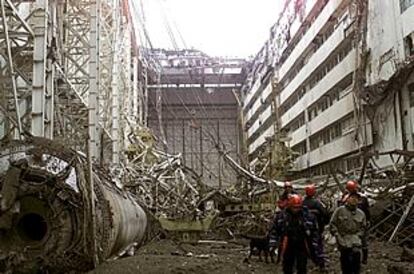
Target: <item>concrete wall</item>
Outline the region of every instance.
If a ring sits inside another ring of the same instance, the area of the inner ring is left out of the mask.
[[[414,31],[414,6],[412,6],[402,13],[401,12],[399,0],[371,0],[369,3],[368,38],[367,42],[371,53],[370,71],[367,73],[369,85],[375,84],[382,80],[389,80],[397,70],[398,66],[406,60],[406,54],[404,46],[404,38]],[[387,95],[385,102],[376,109],[376,116],[373,124],[374,130],[374,149],[381,152],[397,149],[414,149],[412,129],[414,115],[410,105],[410,93],[406,83],[401,83],[400,89],[389,91],[393,93]],[[378,160],[378,164],[385,167],[393,164],[390,158],[383,157]],[[408,82],[412,82],[412,78]]]
[[[355,68],[355,50],[352,50],[350,54],[335,67],[314,87],[308,92],[291,108],[281,117],[281,126],[283,127],[299,115],[303,110],[307,109],[310,105],[314,103],[325,93],[334,86],[347,75],[352,72]],[[333,120],[336,117],[331,117]]]
[[[340,0],[330,0],[327,4],[322,11],[318,16],[315,21],[310,28],[299,42],[295,48],[285,62],[281,66],[279,72],[279,77],[283,78],[288,71],[293,65],[294,63],[299,57],[302,54],[303,50],[309,47],[316,36],[321,30],[326,23],[327,23],[331,16],[340,5],[348,1]]]
[[[343,48],[344,41],[353,37],[347,36],[354,27],[355,3],[351,1],[328,1],[296,46],[292,48],[289,56],[281,63],[277,63],[277,58],[285,54],[286,46],[284,42],[267,47],[279,52],[275,54],[276,62],[275,74],[282,83],[287,82],[276,101],[282,106],[293,104],[280,118],[280,126],[286,130],[300,115],[305,114],[305,125],[297,124],[289,134],[291,138],[290,145],[293,146],[301,144],[306,141],[308,152],[297,159],[297,169],[302,170],[333,160],[345,159],[358,151],[360,145],[365,145],[379,151],[387,151],[395,149],[414,149],[414,91],[409,89],[409,84],[414,82],[413,74],[406,83],[401,83],[400,88],[390,91],[383,104],[378,107],[373,121],[368,121],[367,117],[361,119],[366,121],[359,133],[347,131],[340,137],[310,152],[310,138],[315,134],[324,130],[327,126],[340,121],[354,112],[355,104],[352,86],[342,93],[341,98],[309,122],[308,110],[342,80],[353,73],[357,65],[358,51],[354,49],[338,64],[331,70],[312,88],[299,96],[297,92],[306,79],[310,79],[336,49]],[[404,39],[414,31],[414,5],[402,11],[400,7],[400,0],[369,0],[368,6],[367,45],[370,55],[366,73],[368,85],[373,85],[383,80],[389,80],[396,72],[398,68],[408,57]],[[273,118],[271,105],[264,107],[262,102],[273,95],[266,87],[260,86],[260,72],[256,82],[246,95],[245,106],[250,102],[245,118],[250,121],[248,135],[251,139],[248,150],[251,155],[274,133],[273,123],[265,123]],[[333,20],[337,20],[334,31],[293,76],[291,72],[299,58],[311,48],[316,35]],[[274,43],[278,39],[278,30],[283,33],[286,27],[281,26],[271,29],[276,34],[268,40]],[[379,164],[383,166],[389,165],[390,161],[380,159]],[[301,28],[293,24],[290,30],[297,31]],[[356,136],[366,143],[355,143]],[[278,24],[283,23],[284,14]],[[338,16],[340,9],[344,16]]]
[[[347,155],[358,150],[358,145],[355,141],[355,128],[354,130],[344,133],[343,136],[333,141],[298,158],[296,162],[297,168],[299,170],[320,164],[337,158],[343,156]],[[371,130],[371,125],[366,123],[367,141],[367,145],[372,145]]]
[[[381,80],[388,80],[396,70],[396,61],[403,59],[404,53],[402,27],[402,18],[399,6],[399,0],[371,0],[369,3],[368,28],[367,39],[368,46],[371,52],[371,72],[369,75],[369,83],[375,83]]]
[[[209,185],[216,187],[229,185],[237,181],[237,176],[234,172],[223,160],[216,148],[211,136],[223,143],[233,159],[238,159],[239,141],[239,136],[240,130],[238,116],[238,108],[237,103],[231,88],[216,88],[213,93],[207,92],[207,89],[197,88],[174,87],[174,88],[162,88],[162,125],[165,134],[167,145],[167,152],[174,154],[182,153],[185,165],[191,168],[202,176],[202,180]],[[162,146],[162,135],[160,131],[158,116],[155,106],[155,89],[150,89],[149,96],[150,105],[148,125],[160,139],[159,145]]]

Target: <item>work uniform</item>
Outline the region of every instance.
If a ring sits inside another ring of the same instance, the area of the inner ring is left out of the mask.
[[[303,206],[307,207],[310,213],[314,215],[318,223],[318,226],[320,235],[322,235],[324,228],[329,222],[329,218],[328,213],[325,207],[322,203],[322,202],[317,199],[313,197],[306,196],[304,200],[303,201]]]
[[[319,239],[319,243],[318,248],[321,248],[320,253],[323,253],[323,234],[325,226],[329,223],[329,216],[327,211],[325,207],[322,203],[322,202],[315,198],[314,197],[306,196],[303,202],[303,206],[304,206],[308,209],[310,213],[314,215],[317,221],[318,225]]]
[[[276,215],[273,225],[269,234],[270,241],[278,243],[279,248],[278,257],[278,262],[281,258],[283,261],[283,272],[286,274],[294,273],[294,267],[296,263],[297,274],[303,274],[307,273],[307,259],[310,258],[319,266],[323,266],[323,254],[320,254],[320,248],[318,248],[319,240],[318,226],[315,218],[304,208],[296,214],[291,211],[289,207]]]
[[[336,238],[339,250],[341,254],[341,266],[343,274],[360,274],[361,260],[362,239],[366,229],[366,217],[363,211],[358,208],[352,209],[346,205],[338,207],[335,211],[330,222],[330,231]]]
[[[366,218],[367,226],[365,230],[364,234],[362,237],[362,261],[365,265],[367,263],[368,255],[368,230],[371,220],[371,216],[369,208],[369,203],[367,197],[360,193],[356,193],[358,196],[358,208],[364,212]],[[349,195],[349,193],[345,193],[338,204],[340,205],[344,205],[346,200]]]

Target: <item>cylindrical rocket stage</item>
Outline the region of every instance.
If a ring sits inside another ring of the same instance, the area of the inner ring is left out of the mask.
[[[100,170],[94,169],[94,218],[91,217],[91,204],[87,194],[87,165],[83,156],[48,140],[39,138],[28,141],[15,141],[0,146],[0,272],[10,270],[14,272],[23,272],[36,270],[63,273],[71,270],[86,271],[93,268],[95,258],[103,260],[114,256],[133,243],[141,243],[147,226],[147,219],[144,211],[130,194],[118,189],[107,174]],[[94,245],[91,226],[95,225],[96,249]],[[95,221],[92,225],[91,219]]]

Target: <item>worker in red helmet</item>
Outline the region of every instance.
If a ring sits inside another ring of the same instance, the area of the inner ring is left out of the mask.
[[[361,266],[361,251],[363,247],[363,237],[367,228],[366,223],[366,217],[363,211],[358,208],[359,198],[360,200],[358,193],[352,192],[346,197],[345,204],[337,208],[333,214],[330,224],[330,228],[331,234],[335,236],[338,244],[338,249],[340,252],[340,258],[342,273],[347,274],[359,274]]]
[[[279,209],[283,210],[287,206],[289,197],[293,194],[297,194],[293,187],[293,185],[291,182],[287,181],[284,184],[284,191],[280,197],[280,198],[278,201],[278,205]]]
[[[306,195],[303,204],[316,218],[318,222],[320,233],[322,235],[324,228],[329,222],[329,217],[325,206],[316,196],[316,186],[310,181],[307,182],[311,184],[308,184],[305,188],[305,193]]]
[[[370,225],[371,216],[369,207],[369,202],[366,196],[362,194],[359,190],[359,186],[357,181],[353,180],[349,180],[348,182],[347,180],[346,187],[345,185],[346,190],[338,204],[338,206],[345,205],[347,200],[350,195],[351,194],[355,194],[358,198],[358,208],[363,211],[366,217],[367,225],[368,228]],[[362,237],[362,262],[363,264],[367,264],[368,256],[368,229],[366,229],[364,234]]]
[[[324,267],[324,256],[320,253],[320,249],[318,248],[319,240],[318,226],[316,220],[303,205],[302,197],[297,194],[291,194],[288,200],[287,207],[276,216],[269,234],[269,238],[278,244],[279,249],[278,256],[278,262],[282,259],[283,269],[283,273],[293,273],[296,265],[296,273],[300,274],[307,273],[307,261],[310,257],[316,264],[322,268]]]
[[[323,251],[323,246],[322,237],[324,230],[325,226],[329,223],[329,215],[324,204],[318,199],[316,197],[316,186],[310,181],[308,181],[308,185],[305,188],[305,194],[306,194],[305,198],[303,202],[303,206],[307,208],[311,214],[313,214],[316,219],[318,223],[319,233],[319,238],[320,242],[319,245],[322,249]]]

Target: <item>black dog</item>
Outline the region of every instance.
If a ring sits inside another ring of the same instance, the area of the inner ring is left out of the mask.
[[[259,261],[263,261],[261,256],[262,252],[264,253],[265,257],[265,262],[268,263],[268,257],[270,253],[271,262],[274,263],[274,252],[270,249],[269,242],[269,238],[266,236],[262,237],[258,236],[253,236],[241,235],[241,237],[245,238],[250,240],[250,250],[248,258],[246,258],[246,261],[248,261],[256,250],[257,250],[259,258]]]

